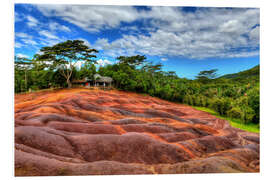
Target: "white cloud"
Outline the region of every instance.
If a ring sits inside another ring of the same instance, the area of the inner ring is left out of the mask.
[[[24,54],[19,53],[15,55],[19,58],[28,58],[30,57]]]
[[[57,44],[61,42],[64,42],[66,40],[62,39],[54,39],[44,38],[40,38],[40,44],[46,46],[52,46]]]
[[[103,29],[114,28],[119,26],[121,22],[131,22],[137,19],[139,15],[135,8],[128,6],[123,7],[119,6],[103,6],[71,5],[37,5],[38,9],[46,16],[51,17],[60,17],[64,20],[76,25],[87,31],[92,32],[97,32]]]
[[[108,43],[108,39],[104,38],[98,38],[98,40],[96,40],[95,44],[95,48],[99,50],[108,50],[106,49],[110,47],[109,41]]]
[[[130,32],[130,31],[139,32],[139,28],[136,26],[124,26],[120,28],[120,30]]]
[[[78,39],[84,41],[84,44],[89,47],[91,47],[91,45],[88,40],[87,40],[83,38],[80,38]]]
[[[260,27],[258,26],[256,27],[249,32],[249,35],[250,39],[255,40],[257,41],[255,42],[259,42]]]
[[[103,30],[117,28],[123,31],[136,32],[132,34],[122,34],[121,37],[110,42],[105,38],[99,38],[92,46],[99,50],[103,50],[106,55],[113,57],[121,55],[133,55],[137,54],[154,55],[162,57],[177,56],[197,59],[212,58],[220,57],[221,58],[254,56],[258,54],[259,42],[259,17],[260,13],[259,9],[243,8],[199,8],[194,12],[186,12],[178,7],[161,7],[157,6],[149,7],[149,10],[139,10],[134,7],[128,6],[95,6],[63,5],[36,5],[42,14],[49,17],[58,17],[83,29],[89,32],[99,32]],[[138,26],[130,24],[138,20],[142,20],[142,25]],[[142,30],[147,31],[142,34]],[[122,24],[128,24],[126,27]]]
[[[20,38],[25,38],[32,39],[32,36],[22,32],[18,32],[14,34],[16,35],[15,36],[19,37]]]
[[[237,21],[239,20],[230,20],[224,23],[220,26],[220,32],[229,33],[234,32],[238,32],[239,28],[239,24],[241,24]]]
[[[39,44],[34,40],[33,41],[33,36],[30,35],[22,32],[18,32],[14,34],[16,35],[15,36],[20,39],[21,42],[16,42],[15,43],[15,47],[18,48],[22,48],[20,47],[27,45],[25,44],[30,45],[35,45]],[[15,40],[17,41],[17,39]]]
[[[54,22],[50,22],[49,25],[49,29],[53,31],[60,30],[58,31],[71,32],[70,28],[64,25],[60,25],[59,23]]]
[[[60,39],[52,33],[48,31],[44,30],[43,30],[38,33],[42,36],[44,36],[50,39]]]
[[[78,62],[74,62],[73,65],[76,69],[81,69],[82,65],[84,65],[85,61],[76,61]],[[70,64],[67,64],[67,68],[70,68]]]
[[[105,66],[109,64],[114,64],[112,62],[106,59],[100,59],[96,61],[99,66]]]
[[[78,61],[74,64],[75,66],[75,68],[80,69],[85,62],[83,61]],[[68,69],[70,67],[68,63],[67,67],[68,65]]]
[[[127,55],[142,54],[162,56],[177,56],[198,59],[221,57],[221,58],[232,57],[246,57],[256,55],[258,54],[259,38],[259,27],[253,28],[255,25],[259,24],[259,9],[229,9],[231,10],[214,8],[206,9],[199,9],[194,13],[187,14],[172,7],[153,7],[148,15],[152,17],[151,24],[156,30],[148,32],[148,34],[126,35],[109,43],[107,39],[99,39],[94,43],[96,48],[104,50],[105,54],[117,56],[122,55]],[[253,40],[248,40],[248,37]]]
[[[23,17],[19,14],[16,12],[14,14],[15,18],[15,22],[18,22],[23,20]]]
[[[21,48],[23,45],[21,43],[17,42],[15,42],[15,48]]]
[[[169,59],[165,58],[161,58],[162,61],[167,61]]]
[[[32,16],[29,15],[25,18],[28,20],[27,25],[30,27],[34,27],[38,25],[38,20]]]
[[[37,50],[35,54],[39,54],[40,55],[45,54],[39,50],[41,49],[38,50],[38,52]]]
[[[37,45],[37,42],[35,40],[27,39],[22,39],[22,41],[26,44],[33,45]]]

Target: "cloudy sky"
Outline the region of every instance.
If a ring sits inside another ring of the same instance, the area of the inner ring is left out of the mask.
[[[181,77],[193,78],[201,71],[215,68],[219,69],[219,75],[236,72],[247,69],[259,64],[259,39],[260,23],[259,18],[260,14],[259,9],[249,8],[210,8],[151,6],[152,7],[140,6],[92,6],[82,5],[45,5],[15,4],[15,55],[22,57],[27,57],[31,58],[42,46],[50,46],[69,39],[81,39],[90,47],[99,50],[97,61],[102,66],[108,64],[115,63],[115,57],[122,55],[129,56],[138,54],[145,55],[149,61],[156,63],[161,62],[164,66],[163,70],[170,71],[175,71]]]

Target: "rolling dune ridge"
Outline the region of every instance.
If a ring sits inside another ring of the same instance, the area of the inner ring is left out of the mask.
[[[205,112],[199,111],[188,106],[170,102],[148,96],[113,90],[109,91],[80,89],[66,89],[15,95],[15,176],[44,176],[67,175],[104,175],[127,174],[171,174],[194,173],[223,173],[246,172],[259,172],[259,135],[255,133],[250,133],[231,127],[227,121],[215,117]]]

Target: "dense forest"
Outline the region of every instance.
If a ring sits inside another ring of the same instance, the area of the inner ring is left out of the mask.
[[[93,59],[98,51],[91,49],[84,45],[82,41],[76,40],[57,44],[51,47],[43,47],[40,51],[43,55],[37,54],[31,59],[21,58],[15,57],[15,93],[25,92],[51,88],[71,87],[71,83],[72,79],[81,79],[86,77],[92,79],[95,73],[99,73],[100,75],[112,77],[114,81],[114,87],[119,90],[130,91],[148,94],[152,96],[175,102],[194,106],[207,107],[212,109],[221,115],[234,118],[241,119],[242,123],[251,123],[259,124],[260,115],[259,111],[260,101],[259,86],[260,88],[259,77],[259,65],[251,69],[241,72],[217,77],[216,73],[218,69],[208,70],[202,70],[194,80],[178,77],[175,72],[171,71],[167,72],[162,70],[162,64],[155,64],[151,61],[147,60],[145,56],[138,55],[134,56],[123,56],[117,57],[117,63],[97,68]],[[85,61],[81,68],[77,68],[74,64],[78,61]]]

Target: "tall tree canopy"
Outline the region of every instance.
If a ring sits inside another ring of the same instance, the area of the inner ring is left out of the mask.
[[[69,89],[72,85],[70,79],[72,75],[72,73],[78,61],[82,61],[95,62],[92,58],[96,57],[97,56],[91,53],[97,53],[99,52],[95,49],[91,49],[87,46],[84,43],[84,41],[78,40],[67,40],[67,41],[60,43],[50,47],[45,47],[41,48],[40,53],[41,51],[41,55],[36,56],[36,61],[40,61],[46,64],[48,64],[54,69],[59,70],[59,71],[63,77],[64,76],[68,85]]]
[[[200,71],[198,75],[196,77],[197,79],[203,82],[207,82],[209,79],[213,79],[217,77],[216,71],[217,73],[218,69],[213,69],[211,70]]]
[[[117,59],[119,62],[119,64],[123,64],[128,65],[133,68],[134,68],[139,65],[143,64],[145,62],[146,58],[145,56],[137,55],[135,56],[121,56],[117,57]]]

